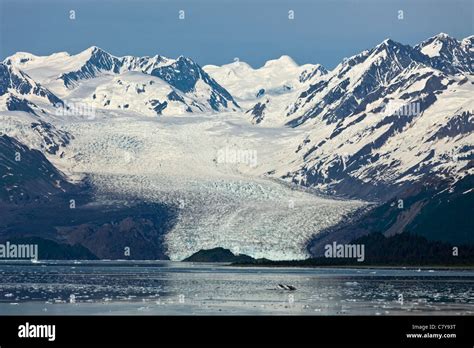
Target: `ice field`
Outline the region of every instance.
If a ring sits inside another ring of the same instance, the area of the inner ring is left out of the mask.
[[[179,209],[178,223],[167,235],[166,239],[169,255],[172,260],[180,260],[199,250],[220,246],[238,253],[273,259],[294,259],[308,257],[305,246],[311,236],[338,222],[348,213],[364,205],[364,202],[329,199],[287,185],[265,177],[265,173],[277,167],[289,155],[280,149],[292,149],[291,143],[299,140],[294,131],[287,128],[256,128],[236,113],[153,118],[123,112],[111,112],[107,114],[100,112],[91,120],[85,118],[58,122],[56,126],[74,135],[74,139],[68,147],[64,158],[55,160],[56,165],[71,176],[88,175],[97,190],[97,200],[118,196],[122,199],[170,203]]]

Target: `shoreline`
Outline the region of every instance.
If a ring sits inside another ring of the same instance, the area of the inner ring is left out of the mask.
[[[92,266],[95,264],[115,266],[125,266],[132,264],[137,267],[149,267],[155,264],[171,264],[185,266],[215,266],[234,267],[243,269],[266,268],[284,268],[295,269],[299,268],[312,269],[376,269],[399,270],[459,270],[474,271],[474,265],[441,265],[437,264],[417,265],[399,265],[363,264],[359,265],[349,264],[318,265],[304,264],[285,264],[301,261],[270,261],[267,263],[243,263],[221,262],[200,262],[178,261],[159,259],[100,259],[96,260],[90,259],[41,259],[34,261],[23,259],[0,259],[0,266],[6,266],[10,265],[19,266],[31,266],[46,265],[65,266]]]

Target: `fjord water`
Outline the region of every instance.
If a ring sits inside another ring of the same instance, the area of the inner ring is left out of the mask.
[[[22,261],[12,262],[0,262],[0,315],[82,315],[86,314],[135,315],[305,315],[417,315],[421,314],[440,315],[472,315],[474,311],[474,270],[351,268],[293,268],[235,267],[222,264],[200,264],[159,261],[44,261],[37,263]],[[292,285],[297,289],[293,291],[279,289],[278,284]]]

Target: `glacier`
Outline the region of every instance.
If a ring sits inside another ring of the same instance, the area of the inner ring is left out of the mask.
[[[98,115],[97,119],[63,123],[60,128],[75,135],[75,139],[67,148],[67,154],[54,163],[65,172],[72,172],[76,175],[86,175],[97,189],[96,198],[98,202],[114,198],[164,203],[176,207],[179,213],[177,223],[166,235],[167,255],[173,260],[181,260],[202,249],[208,249],[220,246],[239,254],[245,254],[258,258],[279,259],[301,259],[309,256],[306,246],[309,239],[320,231],[341,221],[347,214],[366,205],[364,201],[335,199],[314,194],[261,175],[272,162],[285,155],[273,152],[278,142],[290,141],[286,128],[275,128],[262,134],[255,132],[254,128],[235,113],[223,114],[217,119],[211,115],[160,118],[151,119],[142,115],[131,115],[125,112],[116,112],[112,114]],[[252,149],[258,152],[258,163],[255,168],[244,163],[236,164],[218,163],[216,159],[219,149],[227,147],[241,149]],[[248,138],[242,137],[242,133],[252,135]]]

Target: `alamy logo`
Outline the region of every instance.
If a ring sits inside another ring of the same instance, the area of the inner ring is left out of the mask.
[[[326,258],[357,258],[357,262],[363,262],[365,259],[365,246],[362,244],[337,244],[337,242],[332,242],[334,243],[325,245],[325,252],[324,254]]]
[[[419,102],[414,102],[406,104],[405,103],[395,102],[390,102],[392,103],[384,104],[383,106],[383,110],[387,115],[404,116],[416,116],[420,114],[421,112],[421,106]]]
[[[0,258],[13,259],[27,259],[38,260],[38,244],[13,244],[8,241],[4,244],[0,244]]]
[[[226,147],[219,150],[217,154],[217,163],[222,164],[245,164],[251,167],[257,167],[257,150],[253,150],[235,149]]]
[[[46,338],[50,341],[55,341],[55,325],[41,325],[29,324],[29,322],[24,323],[26,324],[18,326],[18,338]]]
[[[78,102],[74,103],[69,103],[56,107],[56,116],[80,116],[87,117],[87,119],[91,120],[95,118],[95,108],[91,104],[85,103]]]

